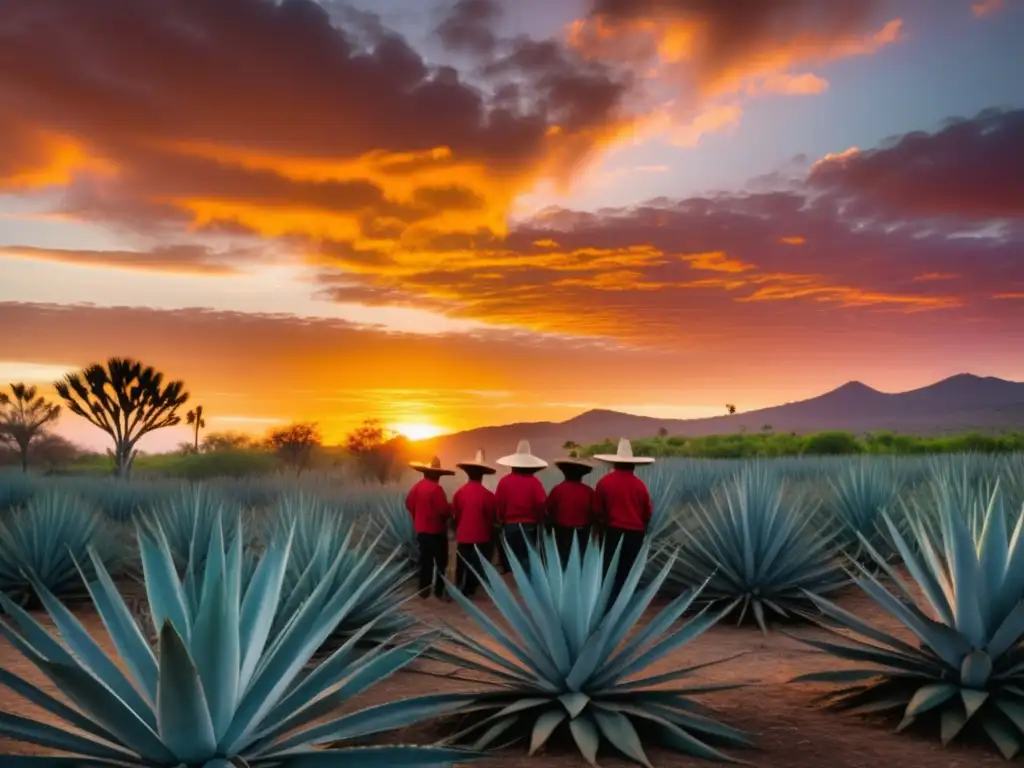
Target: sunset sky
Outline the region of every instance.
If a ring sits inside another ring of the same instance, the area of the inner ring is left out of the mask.
[[[51,382],[67,371],[116,355],[135,357],[185,384],[207,413],[208,429],[259,432],[292,420],[318,420],[329,442],[368,416],[413,432],[567,418],[593,406],[675,418],[722,414],[727,401],[745,410],[812,396],[856,378],[885,391],[907,390],[962,371],[1024,381],[1024,2],[1020,0],[357,0],[0,0],[0,381]],[[104,437],[78,417],[65,416],[58,431],[88,445],[104,445]],[[186,435],[181,427],[144,444],[151,449],[174,445]]]

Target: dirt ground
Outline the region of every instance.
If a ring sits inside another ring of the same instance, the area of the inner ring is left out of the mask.
[[[810,704],[816,694],[827,690],[827,686],[786,684],[790,679],[802,673],[827,669],[836,662],[802,645],[774,628],[766,638],[756,628],[725,625],[714,628],[694,642],[659,662],[651,674],[744,652],[743,657],[697,672],[692,679],[708,682],[749,682],[749,687],[712,694],[699,700],[716,711],[721,721],[753,733],[757,749],[733,750],[731,755],[763,768],[891,768],[978,768],[1006,764],[994,749],[973,743],[942,748],[936,735],[893,734],[891,724],[847,714],[818,710]],[[452,669],[433,662],[422,662],[414,670],[401,672],[359,697],[352,705],[365,706],[397,698],[450,690],[465,690],[473,685],[443,676]],[[524,748],[508,749],[485,763],[504,767],[561,768],[586,765],[580,756],[565,750],[527,758]],[[475,625],[454,605],[433,600],[414,602],[412,608],[425,622],[435,623],[442,619],[479,638]],[[888,630],[897,628],[854,589],[840,594],[838,603]],[[0,639],[0,666],[38,683],[41,676],[6,643]],[[653,749],[648,751],[653,763],[661,768],[716,765],[707,761]],[[39,711],[5,689],[0,689],[0,710],[39,718]],[[101,622],[88,607],[76,611],[90,631],[109,648]],[[402,741],[428,741],[436,737],[430,725],[422,725],[398,735]],[[0,739],[0,754],[43,754],[42,750]],[[602,754],[599,762],[606,767],[633,765],[627,761]],[[825,635],[821,630],[800,626],[789,630],[805,636]],[[491,606],[481,601],[493,615]]]

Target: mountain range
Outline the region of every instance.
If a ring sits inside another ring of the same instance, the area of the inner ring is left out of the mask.
[[[884,393],[855,380],[817,397],[732,415],[695,419],[664,419],[599,409],[587,411],[564,422],[525,422],[478,428],[414,443],[415,452],[439,456],[443,461],[452,462],[472,456],[477,449],[483,449],[489,460],[513,452],[519,439],[528,439],[534,453],[549,460],[564,453],[562,446],[569,440],[585,446],[607,439],[652,437],[664,428],[670,435],[700,436],[741,432],[756,433],[767,425],[777,432],[807,433],[828,430],[842,430],[859,433],[887,430],[914,435],[937,435],[976,430],[988,432],[1024,428],[1024,383],[961,373],[921,388],[897,393]]]

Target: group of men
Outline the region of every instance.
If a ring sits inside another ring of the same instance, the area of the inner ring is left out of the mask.
[[[439,481],[443,476],[456,474],[456,470],[445,468],[436,457],[428,463],[414,462],[409,465],[424,476],[409,491],[405,505],[413,519],[420,552],[419,588],[422,597],[445,597],[442,577],[448,565],[448,528],[454,525],[457,548],[456,584],[466,597],[472,597],[477,588],[482,559],[492,559],[496,541],[503,538],[512,557],[528,571],[528,542],[536,542],[542,528],[551,527],[564,565],[576,539],[582,553],[594,535],[603,534],[606,572],[617,548],[621,548],[612,592],[617,595],[639,552],[653,511],[650,494],[644,482],[634,473],[637,465],[653,463],[654,458],[634,457],[629,440],[621,439],[616,454],[597,454],[594,459],[610,464],[612,468],[593,488],[583,482],[595,466],[574,453],[553,462],[565,478],[547,494],[536,474],[548,466],[546,461],[532,454],[528,441],[521,441],[515,453],[499,458],[496,463],[511,470],[499,480],[494,492],[485,487],[482,479],[498,470],[485,462],[482,450],[472,459],[454,465],[465,473],[467,480],[454,494],[450,503]]]

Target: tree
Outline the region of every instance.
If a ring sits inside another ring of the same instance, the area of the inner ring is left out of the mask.
[[[165,384],[163,374],[131,358],[110,358],[105,366],[94,363],[79,373],[69,374],[61,381],[55,383],[56,390],[70,411],[84,418],[110,436],[115,448],[107,454],[113,458],[116,477],[128,478],[136,454],[136,447],[141,437],[158,429],[178,425],[181,420],[176,411],[189,399],[182,381],[172,381]]]
[[[216,452],[250,450],[256,447],[256,443],[250,435],[238,432],[228,431],[224,432],[212,432],[207,434],[203,441],[202,450],[207,453]]]
[[[382,485],[400,476],[403,460],[408,451],[408,441],[400,436],[391,436],[378,419],[366,419],[363,423],[351,432],[346,439],[346,449],[357,463],[361,475],[365,478],[375,479]]]
[[[33,463],[47,471],[52,471],[64,468],[70,465],[84,454],[82,450],[72,442],[58,435],[51,433],[44,433],[37,438],[32,447]]]
[[[297,475],[310,466],[314,450],[321,445],[322,441],[318,424],[314,422],[303,422],[293,424],[273,431],[269,434],[266,441],[269,448],[275,452],[286,465],[296,470]]]
[[[27,472],[29,463],[29,449],[32,442],[38,437],[42,437],[45,426],[58,418],[61,408],[59,404],[52,403],[38,395],[36,387],[18,383],[10,384],[11,395],[0,391],[0,440],[18,449],[23,472]]]
[[[658,437],[663,438],[667,437],[669,433],[668,429],[663,426],[658,429],[657,433]]]
[[[578,443],[573,440],[568,440],[563,444],[562,449],[568,452],[581,449],[581,447]]]
[[[726,404],[726,408],[729,415],[734,415],[736,412],[736,406],[733,404]]]
[[[199,430],[205,428],[206,424],[203,415],[203,406],[198,404],[194,410],[189,410],[186,415],[186,424],[194,426],[194,434],[193,451],[199,453]]]

